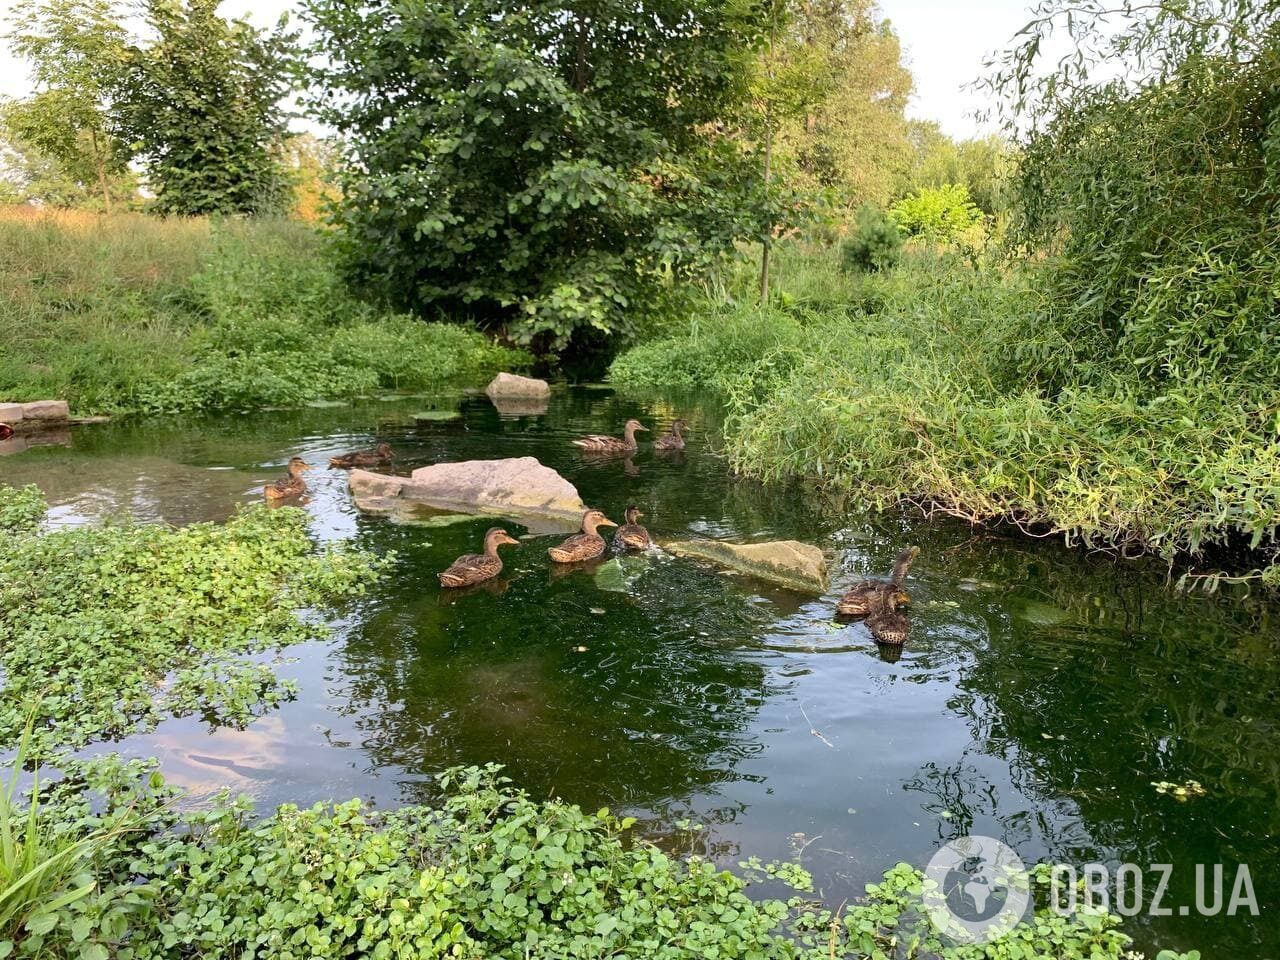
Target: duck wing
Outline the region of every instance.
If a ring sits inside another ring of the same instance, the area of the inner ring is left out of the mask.
[[[497,575],[503,569],[500,559],[483,554],[462,555],[437,576],[442,586],[462,586],[479,582]]]

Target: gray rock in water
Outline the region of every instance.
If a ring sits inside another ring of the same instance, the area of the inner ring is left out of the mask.
[[[70,417],[69,406],[66,401],[52,400],[45,400],[26,403],[22,405],[24,419],[31,420],[44,420],[65,421]]]
[[[545,398],[550,396],[550,387],[546,381],[539,379],[529,378],[504,372],[496,375],[486,388],[485,393],[492,399],[497,397],[520,398]]]
[[[14,424],[20,421],[24,418],[24,408],[22,404],[18,403],[0,403],[0,423]]]
[[[664,548],[675,555],[710,561],[721,566],[787,587],[800,592],[819,594],[825,592],[827,585],[827,561],[819,547],[791,540],[748,544],[737,544],[709,540],[668,542],[663,544]]]
[[[496,460],[479,460],[438,464],[417,469],[410,478],[394,477],[361,470],[350,471],[349,482],[357,507],[363,511],[396,516],[413,511],[416,504],[425,504],[438,510],[511,517],[533,530],[550,532],[575,529],[587,509],[573,484],[531,456]]]

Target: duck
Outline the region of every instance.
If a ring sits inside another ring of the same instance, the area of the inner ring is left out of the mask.
[[[354,467],[373,466],[390,461],[394,458],[395,454],[390,444],[384,442],[378,444],[374,450],[352,452],[331,458],[329,462],[331,467],[349,469]]]
[[[871,608],[866,620],[867,626],[873,638],[879,644],[891,647],[900,647],[905,644],[910,632],[910,622],[906,616],[897,609],[896,595],[893,591],[886,589],[875,594],[871,602]]]
[[[592,509],[584,514],[581,524],[581,532],[568,538],[559,545],[548,550],[549,557],[556,563],[572,563],[594,559],[603,554],[607,542],[596,531],[599,526],[618,526],[600,511]]]
[[[468,554],[460,556],[446,569],[437,575],[442,587],[457,588],[469,586],[491,580],[503,570],[503,563],[498,553],[499,545],[518,545],[518,541],[502,528],[495,527],[488,530],[484,540],[484,552],[480,554]]]
[[[854,618],[868,617],[873,599],[880,594],[891,593],[896,605],[906,605],[909,601],[909,596],[902,587],[902,583],[919,551],[919,547],[911,546],[900,552],[895,562],[888,580],[870,579],[860,581],[851,586],[837,601],[836,611],[839,616]]]
[[[646,528],[636,521],[644,514],[634,505],[628,505],[625,510],[625,523],[617,529],[614,539],[615,543],[627,549],[638,550],[644,550],[652,545],[652,540]]]
[[[264,485],[264,496],[269,501],[280,501],[298,497],[306,492],[307,486],[302,476],[303,472],[310,469],[310,465],[298,457],[294,457],[289,460],[287,467],[288,477]]]
[[[670,431],[654,441],[653,446],[654,450],[669,451],[679,451],[685,449],[685,441],[681,430],[687,427],[687,421],[682,418],[678,418],[672,422]]]
[[[588,453],[599,454],[622,454],[633,453],[639,448],[634,434],[638,431],[648,432],[648,428],[644,426],[637,420],[633,418],[626,421],[624,425],[624,435],[622,439],[607,435],[591,435],[572,441],[573,445]]]

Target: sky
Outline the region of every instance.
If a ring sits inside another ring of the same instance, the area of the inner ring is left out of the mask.
[[[916,92],[908,111],[912,117],[937,121],[950,136],[960,139],[995,130],[979,125],[972,115],[983,105],[981,97],[964,87],[981,75],[984,56],[993,50],[1006,47],[1015,33],[1027,22],[1029,0],[880,0],[880,8],[902,39],[905,58],[916,80]],[[272,25],[282,13],[296,8],[296,0],[225,0],[220,9],[224,16],[245,17],[262,26]],[[23,63],[14,60],[6,48],[0,51],[0,95],[21,97],[29,92],[29,81]],[[7,16],[14,0],[0,0],[0,11]]]

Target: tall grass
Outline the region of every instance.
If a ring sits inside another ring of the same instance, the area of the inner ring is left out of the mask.
[[[1034,385],[1027,366],[1055,350],[1053,328],[1038,325],[1035,274],[974,268],[950,259],[915,256],[899,269],[874,275],[842,276],[832,267],[833,251],[791,248],[792,289],[806,292],[764,309],[745,296],[745,277],[728,277],[721,298],[683,334],[638,347],[616,360],[611,376],[621,384],[695,383],[720,390],[729,401],[725,446],[737,471],[767,479],[802,476],[852,492],[878,508],[905,501],[975,521],[1007,520],[1034,534],[1057,534],[1072,542],[1193,559],[1226,547],[1226,566],[1280,583],[1276,529],[1280,521],[1280,451],[1274,418],[1210,384],[1183,384],[1179,392],[1152,395],[1121,379],[1069,385],[1052,394]]]
[[[0,315],[0,400],[64,397],[80,412],[161,411],[243,409],[365,394],[382,389],[416,388],[525,363],[528,359],[470,330],[391,314],[351,297],[334,270],[321,237],[307,226],[289,221],[212,221],[13,208],[0,211],[0,295],[7,305]]]

